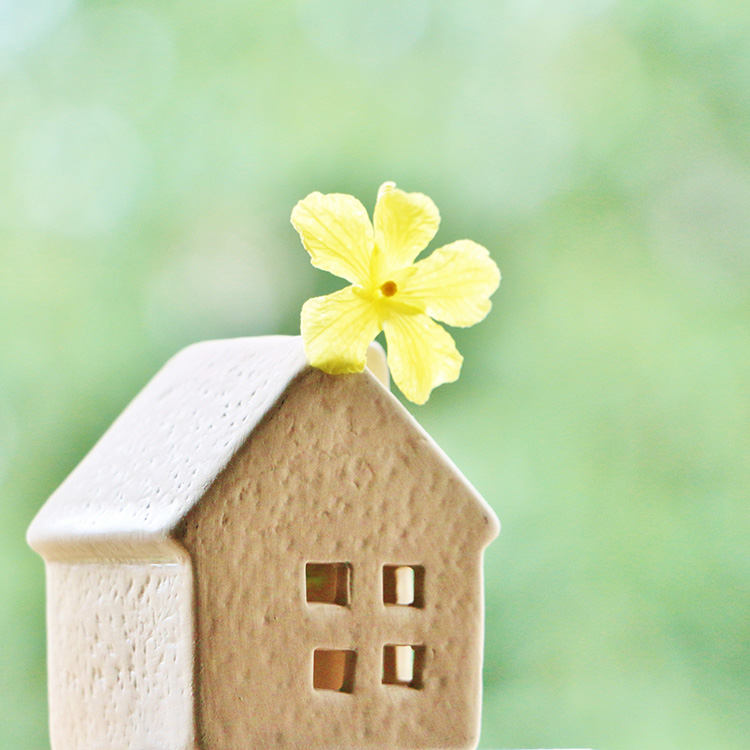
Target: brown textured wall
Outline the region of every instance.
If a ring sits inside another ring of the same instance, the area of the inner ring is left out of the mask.
[[[83,563],[79,564],[51,563],[47,564],[48,660],[52,750],[191,750],[194,746],[192,684],[192,579],[188,561],[178,564]]]
[[[333,377],[310,370],[287,390],[283,403],[272,410],[201,503],[191,513],[179,531],[194,563],[198,614],[196,623],[199,730],[204,750],[287,748],[376,748],[475,747],[479,728],[483,618],[481,557],[483,547],[497,532],[495,519],[408,415],[369,374]],[[349,562],[352,567],[352,599],[349,607],[305,602],[305,562]],[[358,655],[353,693],[313,690],[312,665],[314,648],[355,649]],[[425,566],[424,609],[383,605],[381,566],[401,563]],[[381,685],[384,644],[425,644],[423,689]]]

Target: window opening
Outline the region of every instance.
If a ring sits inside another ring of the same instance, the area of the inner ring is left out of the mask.
[[[339,650],[315,649],[313,655],[313,687],[317,690],[330,690],[347,693],[353,692],[356,658],[356,652],[352,650]]]
[[[383,650],[383,675],[382,680],[383,684],[402,686],[418,689],[422,688],[422,680],[425,656],[425,645],[408,645],[386,644]]]
[[[393,605],[410,606],[420,608],[424,606],[424,568],[420,566],[386,565],[383,568],[383,600],[385,604]]]
[[[334,604],[346,607],[350,602],[350,590],[351,566],[347,563],[306,563],[306,602]]]

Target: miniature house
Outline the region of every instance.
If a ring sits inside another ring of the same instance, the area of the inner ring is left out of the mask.
[[[43,507],[28,530],[28,541],[46,560],[51,738],[54,750],[227,750],[281,748],[472,748],[478,740],[483,636],[482,553],[499,529],[492,510],[370,369],[359,375],[330,376],[308,366],[299,337],[263,337],[199,343],[179,353],[146,386]]]

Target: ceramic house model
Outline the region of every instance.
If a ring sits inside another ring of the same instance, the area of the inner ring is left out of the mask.
[[[147,385],[39,512],[28,532],[29,542],[46,560],[51,737],[55,750],[237,750],[249,748],[468,748],[476,746],[479,723],[483,634],[482,553],[499,528],[493,512],[416,422],[372,373],[332,377],[308,366],[298,337],[266,337],[199,343],[177,354]]]

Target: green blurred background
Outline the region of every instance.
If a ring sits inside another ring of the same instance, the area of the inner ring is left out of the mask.
[[[372,209],[378,185],[388,179],[431,196],[443,212],[438,244],[467,236],[489,247],[505,276],[488,320],[454,335],[467,360],[459,383],[437,389],[427,406],[412,411],[496,509],[504,530],[487,554],[487,629],[482,747],[595,747],[601,750],[746,750],[750,745],[750,384],[750,4],[725,0],[483,0],[122,1],[2,0],[0,4],[0,748],[38,750],[47,746],[42,561],[25,546],[24,530],[43,501],[165,359],[189,342],[212,337],[296,332],[304,299],[337,288],[338,281],[312,268],[288,220],[292,206],[311,190],[353,193]]]

